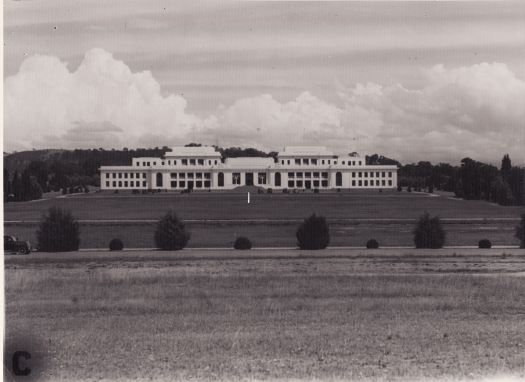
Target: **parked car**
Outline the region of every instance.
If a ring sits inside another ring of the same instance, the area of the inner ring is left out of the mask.
[[[27,241],[23,241],[19,240],[15,237],[14,236],[4,235],[4,251],[14,251],[21,254],[29,254],[31,250],[31,247],[29,242]]]

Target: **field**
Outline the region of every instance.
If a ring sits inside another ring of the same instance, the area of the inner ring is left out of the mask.
[[[39,218],[51,206],[59,206],[71,210],[81,222],[81,248],[106,248],[110,240],[115,237],[122,238],[127,248],[154,248],[153,235],[156,220],[171,208],[187,222],[192,235],[189,247],[230,247],[236,236],[246,235],[259,247],[295,247],[295,229],[303,218],[314,212],[327,218],[331,226],[331,246],[364,246],[369,237],[377,239],[382,246],[412,246],[412,232],[415,219],[426,211],[442,217],[447,233],[447,245],[453,246],[476,245],[481,238],[488,238],[496,245],[517,245],[513,230],[524,207],[503,207],[483,201],[467,201],[455,199],[447,195],[431,196],[426,194],[391,191],[379,192],[375,191],[363,192],[354,191],[337,193],[305,194],[252,194],[249,205],[245,193],[196,193],[188,195],[169,193],[143,195],[96,193],[24,203],[8,203],[4,208],[6,233],[28,239],[33,243],[37,243],[35,235]]]
[[[505,375],[525,379],[525,250],[491,250],[463,249],[423,250],[383,249],[370,251],[333,249],[324,251],[270,250],[235,251],[229,250],[186,250],[174,253],[140,251],[119,253],[89,252],[6,256],[6,352],[23,343],[32,356],[33,375],[45,380],[124,380],[132,377],[147,380],[266,380],[298,378],[312,380],[369,380],[478,379],[482,376]]]

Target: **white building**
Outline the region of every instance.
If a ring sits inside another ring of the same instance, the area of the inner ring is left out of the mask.
[[[278,154],[276,162],[273,158],[252,157],[228,158],[223,162],[220,154],[212,147],[174,147],[172,152],[167,152],[163,158],[153,157],[133,158],[131,166],[104,166],[100,167],[101,190],[158,190],[181,190],[185,189],[204,190],[225,190],[247,185],[252,185],[275,189],[364,189],[397,188],[397,165],[366,165],[364,159],[356,155],[337,156],[323,147],[287,147]]]

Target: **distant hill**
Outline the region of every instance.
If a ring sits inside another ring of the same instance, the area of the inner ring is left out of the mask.
[[[38,150],[24,151],[12,153],[5,153],[3,158],[4,162],[4,168],[8,169],[9,172],[13,172],[16,171],[21,172],[33,161],[42,161],[46,162],[51,160],[55,157],[59,157],[61,153],[65,152],[67,150],[57,149],[44,149],[42,150]]]

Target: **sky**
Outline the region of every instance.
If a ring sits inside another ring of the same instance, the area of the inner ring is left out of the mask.
[[[4,1],[4,152],[38,148],[105,148],[173,146],[194,142],[280,151],[285,145],[324,145],[338,153],[381,154],[407,163],[421,160],[454,163],[466,157],[497,164],[507,152],[515,163],[525,163],[525,2],[209,2],[54,0]]]

